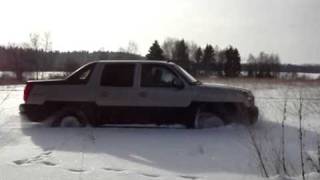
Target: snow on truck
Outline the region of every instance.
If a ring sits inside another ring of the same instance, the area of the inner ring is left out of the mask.
[[[20,105],[20,111],[28,120],[36,122],[49,121],[50,126],[78,126],[82,127],[88,125],[98,126],[108,124],[155,124],[159,125],[180,124],[184,125],[188,128],[202,128],[212,121],[220,120],[224,125],[233,122],[238,122],[246,124],[252,124],[256,122],[258,117],[258,110],[254,102],[254,96],[250,91],[238,88],[214,84],[206,84],[197,80],[179,66],[171,62],[161,61],[139,60],[124,60],[118,61],[108,60],[89,63],[81,67],[66,78],[62,80],[28,81],[25,87],[24,94],[24,103]]]

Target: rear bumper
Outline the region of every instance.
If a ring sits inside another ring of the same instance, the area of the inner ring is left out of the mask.
[[[48,115],[49,114],[47,109],[42,105],[26,104],[20,104],[19,109],[20,113],[25,116],[27,120],[35,122],[40,122],[44,120]]]

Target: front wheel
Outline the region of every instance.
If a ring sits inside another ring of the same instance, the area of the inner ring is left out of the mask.
[[[198,107],[195,113],[193,121],[190,122],[187,126],[187,128],[201,129],[206,128],[223,126],[224,125],[224,121],[219,117],[213,113],[205,111],[205,108],[201,107]]]
[[[259,111],[257,107],[255,106],[248,108],[248,114],[249,122],[251,125],[256,123],[258,119],[259,113]]]

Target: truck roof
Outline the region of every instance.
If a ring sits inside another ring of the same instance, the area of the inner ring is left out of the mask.
[[[173,64],[173,63],[169,61],[157,60],[98,60],[93,62],[100,63],[150,63],[165,64]]]

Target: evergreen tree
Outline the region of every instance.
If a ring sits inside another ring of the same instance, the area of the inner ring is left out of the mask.
[[[216,64],[217,68],[216,66],[217,71],[217,75],[221,77],[225,74],[223,74],[224,69],[224,65],[226,61],[225,52],[224,50],[220,50],[222,51],[218,51],[217,54]]]
[[[257,73],[257,64],[256,60],[257,61],[255,57],[251,54],[249,54],[249,56],[247,60],[247,69],[248,73],[247,76],[250,77],[255,77]]]
[[[236,77],[240,75],[241,67],[240,60],[241,62],[240,55],[237,49],[231,46],[225,50],[226,62],[225,66],[224,67],[224,72],[227,77]]]
[[[202,58],[203,54],[201,47],[197,48],[197,49],[195,53],[194,57],[197,63],[200,63]]]
[[[212,45],[207,45],[204,50],[202,61],[202,63],[206,65],[213,64],[215,63],[215,61],[214,57],[215,53],[213,48]]]
[[[189,55],[188,51],[189,51],[187,46],[184,40],[180,40],[182,41],[177,41],[175,45],[175,50],[173,59],[179,63],[180,61],[180,63],[184,63],[189,62]]]
[[[150,46],[149,52],[146,56],[148,60],[163,60],[165,59],[163,55],[163,51],[160,46],[157,40],[156,40],[151,47]]]

